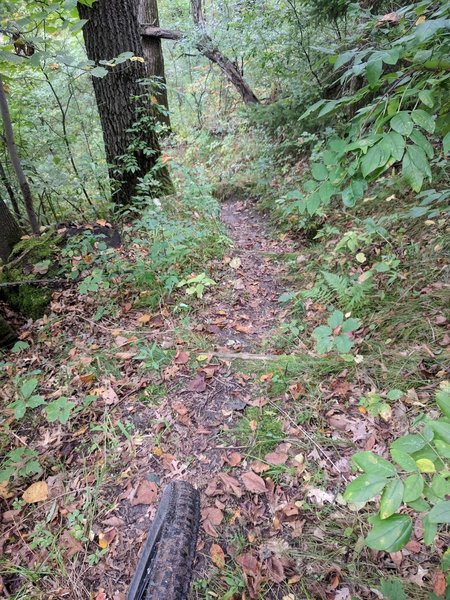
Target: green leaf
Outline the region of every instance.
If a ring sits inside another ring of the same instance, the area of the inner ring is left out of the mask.
[[[430,509],[430,505],[422,498],[416,499],[418,500],[408,502],[407,504],[417,512],[428,512]]]
[[[375,473],[385,477],[397,476],[397,471],[391,463],[373,452],[369,451],[359,451],[352,458],[352,464],[366,473]]]
[[[12,353],[19,353],[23,350],[25,350],[29,348],[29,344],[27,342],[21,341],[17,341],[14,345],[11,350]]]
[[[30,397],[38,385],[38,380],[34,378],[24,382],[21,386],[20,390],[23,397],[26,398]]]
[[[424,487],[424,481],[422,476],[419,473],[408,476],[405,480],[404,483],[403,502],[413,502],[419,498],[422,494]]]
[[[381,582],[380,590],[384,598],[388,600],[408,600],[406,595],[401,581],[392,579],[390,580],[385,580]]]
[[[328,170],[324,164],[320,163],[311,163],[310,168],[311,166],[311,171],[313,176],[316,180],[321,181],[328,179],[329,175],[329,174]]]
[[[429,133],[433,133],[435,129],[435,122],[432,116],[428,112],[421,109],[417,109],[412,111],[411,116],[413,121],[418,125]]]
[[[340,354],[344,354],[349,352],[355,343],[350,339],[348,335],[344,334],[340,334],[334,338],[334,343],[337,350]]]
[[[307,199],[306,204],[307,211],[310,216],[314,215],[317,211],[318,207],[320,206],[321,200],[319,193],[315,192],[310,195]]]
[[[443,139],[443,150],[445,155],[449,154],[450,152],[450,130],[445,136]]]
[[[436,537],[438,527],[436,523],[432,523],[429,518],[429,514],[427,514],[422,521],[423,529],[423,540],[426,545],[431,545]]]
[[[329,326],[332,330],[339,326],[343,323],[344,319],[344,315],[342,311],[336,310],[330,315],[330,316],[327,320],[327,322]]]
[[[105,68],[101,66],[97,66],[91,70],[90,69],[89,74],[94,77],[101,78],[106,77],[104,76],[108,75],[108,70]]]
[[[421,102],[427,106],[431,108],[433,107],[434,103],[432,92],[428,90],[421,90],[418,95]]]
[[[333,345],[333,341],[332,337],[322,337],[318,339],[317,338],[316,344],[317,352],[320,354],[324,354],[328,352],[332,349]]]
[[[430,423],[431,428],[432,428],[436,435],[449,445],[450,443],[450,423],[446,422],[442,420],[438,420]]]
[[[442,474],[436,474],[433,478],[431,486],[433,493],[439,498],[443,499],[450,494],[450,480],[445,478]]]
[[[66,424],[69,419],[75,403],[68,400],[66,397],[63,396],[58,399],[48,404],[45,409],[46,414],[48,422],[53,422],[58,421],[62,424]]]
[[[370,148],[367,153],[363,158],[361,162],[361,171],[364,177],[366,177],[371,173],[384,166],[388,161],[390,157],[390,153],[386,147],[383,143],[380,142]]]
[[[372,525],[372,529],[367,536],[365,542],[368,547],[375,550],[383,550],[389,552],[394,552],[398,551],[406,545],[410,538],[412,533],[412,522],[410,517],[406,515],[393,515],[386,519],[380,519],[377,515],[369,519]]]
[[[343,323],[342,330],[345,334],[346,333],[352,332],[356,330],[361,326],[361,322],[359,319],[355,318],[349,318]]]
[[[415,461],[410,455],[405,452],[401,450],[391,448],[390,453],[393,459],[404,471],[408,472],[412,472],[417,471],[417,466]]]
[[[440,524],[443,523],[450,523],[450,501],[449,500],[445,501],[442,501],[435,505],[431,510],[428,515],[430,523]]]
[[[371,86],[376,84],[380,78],[383,68],[382,64],[382,60],[379,58],[366,63],[365,73],[368,81]]]
[[[396,389],[392,389],[387,393],[387,397],[388,399],[393,401],[398,400],[404,396],[404,392],[402,390]]]
[[[317,340],[322,338],[326,338],[332,335],[332,331],[330,327],[323,325],[320,326],[316,328],[315,328],[312,334]]]
[[[394,115],[390,121],[390,125],[393,130],[402,135],[410,135],[413,129],[414,125],[409,112],[405,111],[400,111]]]
[[[397,449],[410,454],[422,449],[426,445],[426,441],[420,436],[416,434],[409,434],[396,439],[391,445],[391,449]]]
[[[442,440],[438,439],[434,439],[434,444],[438,453],[441,457],[450,459],[450,444],[448,444]]]
[[[424,176],[431,178],[431,171],[427,157],[423,149],[416,145],[408,145],[402,163],[402,172],[405,178],[411,186],[414,191],[419,192],[423,183]]]
[[[404,485],[401,480],[396,478],[389,482],[385,488],[381,497],[379,514],[381,519],[386,519],[395,513],[401,505],[402,503],[404,489]]]
[[[385,135],[383,143],[389,147],[390,154],[396,161],[400,161],[402,159],[406,145],[405,140],[402,135],[394,131],[391,131]]]
[[[382,475],[370,472],[359,476],[348,485],[343,496],[345,500],[354,503],[366,502],[381,493],[381,492],[388,482],[388,480]]]
[[[442,389],[437,392],[436,397],[436,402],[442,413],[448,418],[450,418],[450,388],[445,388],[447,389]]]
[[[418,129],[414,129],[409,138],[418,146],[423,149],[428,158],[433,158],[434,154],[434,150],[432,145],[424,135]]]
[[[321,185],[319,189],[319,194],[320,198],[323,203],[328,203],[330,199],[333,195],[338,193],[339,190],[331,183],[327,181],[326,181],[321,184]]]

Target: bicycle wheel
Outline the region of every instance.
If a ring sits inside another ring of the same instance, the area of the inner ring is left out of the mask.
[[[183,481],[177,481],[169,484],[165,489],[161,498],[154,521],[151,528],[128,593],[128,600],[186,600],[189,590],[195,553],[200,517],[200,493],[188,483]]]

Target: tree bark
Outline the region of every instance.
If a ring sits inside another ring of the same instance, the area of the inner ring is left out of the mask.
[[[0,161],[0,178],[7,192],[9,197],[15,214],[17,219],[19,220],[22,218],[17,200],[15,194],[3,165]]]
[[[144,116],[152,117],[148,102],[142,97],[146,90],[138,81],[147,77],[147,69],[145,63],[128,60],[114,67],[106,67],[109,72],[104,78],[93,77],[93,83],[103,134],[107,159],[110,166],[110,179],[119,183],[113,198],[116,203],[125,205],[130,203],[135,192],[138,181],[158,164],[153,174],[159,186],[148,190],[148,194],[159,195],[172,191],[173,187],[166,167],[160,166],[158,160],[162,154],[153,126],[133,127]],[[117,57],[124,52],[131,52],[137,57],[143,57],[143,50],[137,17],[136,0],[97,0],[91,8],[78,3],[78,9],[80,17],[89,21],[82,27],[88,58],[96,63],[102,60],[110,60]],[[120,158],[127,154],[126,163]]]
[[[39,234],[39,223],[33,205],[33,201],[30,188],[25,174],[22,167],[15,142],[9,110],[6,95],[1,77],[0,75],[0,111],[2,115],[4,129],[7,148],[10,156],[11,162],[15,171],[22,193],[26,210],[33,234]]]
[[[20,239],[22,235],[22,231],[14,218],[5,202],[0,197],[0,259],[6,262],[14,246]]]
[[[12,343],[17,337],[9,324],[1,314],[0,317],[0,347],[4,347]]]
[[[165,112],[158,111],[157,116],[158,120],[170,129],[169,105],[166,84],[164,61],[161,39],[154,37],[147,37],[142,39],[143,49],[143,56],[147,66],[148,76],[156,79],[161,86],[158,86],[154,94],[158,101],[158,104],[165,108]],[[159,27],[159,17],[157,0],[138,0],[138,23],[148,23],[154,27]]]
[[[201,0],[191,0],[191,11],[194,23],[196,25],[198,37],[196,42],[196,46],[200,53],[202,54],[212,62],[218,65],[228,80],[237,90],[245,104],[258,104],[259,100],[232,61],[222,54],[207,32],[203,14]],[[149,23],[141,23],[141,34],[144,39],[165,39],[178,40],[186,36],[182,32],[164,29]]]

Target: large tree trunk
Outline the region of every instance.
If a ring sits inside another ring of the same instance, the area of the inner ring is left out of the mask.
[[[155,167],[161,155],[159,143],[153,128],[148,126],[135,128],[133,132],[129,131],[142,117],[145,110],[150,117],[150,109],[148,99],[135,100],[147,91],[137,80],[147,78],[147,69],[145,64],[139,61],[127,61],[114,67],[108,67],[108,74],[103,78],[93,77],[93,84],[103,132],[107,159],[110,166],[110,178],[120,183],[113,197],[118,204],[129,204],[135,192],[138,180]],[[83,29],[88,58],[97,63],[101,60],[110,60],[117,57],[124,52],[131,52],[138,57],[143,57],[143,50],[137,17],[136,0],[97,0],[91,8],[78,3],[78,10],[81,18],[88,20]],[[160,187],[150,189],[146,192],[157,196],[173,190],[167,169],[163,166],[158,166],[153,173]],[[127,154],[129,167],[121,158]]]
[[[25,174],[22,167],[15,142],[6,95],[0,74],[0,110],[2,117],[5,135],[7,149],[21,189],[28,217],[33,234],[39,234],[39,223],[33,206],[33,202],[30,188]]]
[[[13,330],[9,324],[0,313],[0,348],[6,346],[10,344],[15,340],[17,336],[15,335]]]
[[[148,76],[157,79],[158,83],[163,84],[158,87],[154,94],[158,101],[158,104],[165,108],[165,112],[158,111],[157,117],[159,121],[170,128],[170,122],[168,98],[166,84],[164,61],[161,39],[154,37],[147,37],[142,39],[143,47],[143,55],[147,66]],[[154,27],[159,27],[159,17],[157,0],[138,0],[138,23],[148,23]]]
[[[218,65],[228,80],[237,90],[245,104],[254,104],[259,103],[258,98],[243,77],[232,61],[222,54],[209,35],[208,35],[202,9],[202,4],[201,0],[190,0],[192,17],[197,30],[198,38],[197,36],[196,46],[200,53],[202,54],[212,62]],[[141,32],[143,39],[170,39],[177,40],[185,36],[178,31],[163,29],[150,23],[141,23]]]
[[[6,262],[14,246],[20,239],[22,235],[22,231],[14,218],[5,202],[0,197],[0,259]]]
[[[3,165],[0,160],[0,178],[7,192],[9,197],[15,214],[17,219],[21,221],[21,215],[17,200],[13,189]]]

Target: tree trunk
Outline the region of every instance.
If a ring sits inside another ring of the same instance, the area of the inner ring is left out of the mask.
[[[0,259],[6,262],[14,246],[20,239],[22,235],[22,231],[14,218],[5,202],[0,197]]]
[[[21,215],[17,200],[13,189],[7,175],[2,163],[0,161],[0,178],[7,192],[9,197],[15,214],[17,219],[21,221]]]
[[[241,74],[232,61],[222,54],[211,38],[207,33],[205,22],[202,9],[202,0],[191,0],[191,13],[199,34],[199,38],[197,42],[197,47],[201,53],[214,63],[218,65],[232,85],[236,88],[245,104],[254,104],[259,102],[257,97],[244,79]]]
[[[34,210],[31,192],[27,179],[22,167],[15,143],[8,105],[2,79],[0,75],[0,111],[2,115],[4,129],[7,148],[10,156],[11,162],[15,171],[23,196],[26,209],[31,228],[34,234],[39,234],[39,226],[37,217]]]
[[[14,341],[17,337],[14,333],[13,329],[11,327],[2,315],[0,315],[0,347],[4,347],[8,345]]]
[[[259,100],[232,61],[222,54],[207,32],[203,14],[201,0],[191,0],[191,13],[198,32],[198,38],[196,42],[196,46],[200,53],[202,54],[212,62],[218,65],[228,80],[237,90],[245,104],[258,104]],[[182,32],[164,29],[149,23],[141,23],[141,34],[144,40],[149,39],[169,39],[176,40],[181,39],[185,36]]]
[[[138,181],[158,164],[153,174],[159,186],[148,190],[148,194],[159,195],[172,191],[172,184],[167,169],[157,162],[162,153],[153,126],[136,127],[136,123],[143,117],[151,116],[148,100],[141,97],[147,90],[137,82],[147,77],[146,65],[139,61],[128,60],[114,67],[106,67],[109,72],[105,77],[93,77],[93,84],[103,132],[106,154],[110,169],[110,178],[120,184],[112,199],[117,203],[125,205],[130,203],[135,192]],[[131,52],[137,57],[144,56],[137,17],[137,9],[135,0],[97,0],[91,8],[78,3],[78,9],[80,17],[88,20],[83,29],[88,58],[96,63],[102,60],[112,60],[124,52]]]
[[[157,79],[158,83],[163,84],[156,91],[154,95],[158,99],[158,104],[165,108],[165,112],[158,111],[157,117],[159,121],[165,125],[170,129],[170,122],[168,98],[166,83],[163,53],[161,39],[154,37],[147,37],[142,39],[143,49],[143,56],[146,62],[148,74],[149,77]],[[138,0],[138,23],[148,23],[154,27],[159,27],[159,17],[157,0]]]

